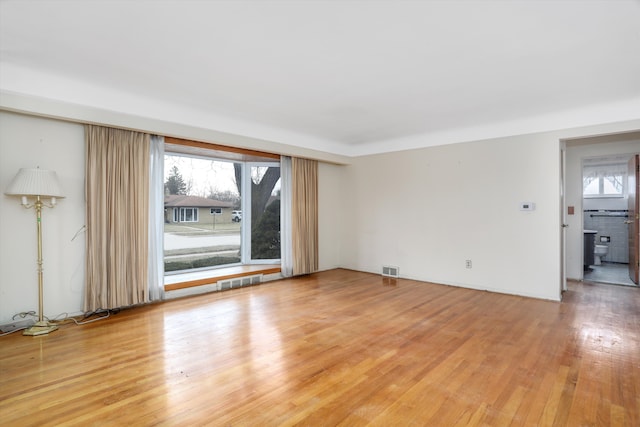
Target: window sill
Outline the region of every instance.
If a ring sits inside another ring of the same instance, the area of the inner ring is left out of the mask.
[[[626,197],[626,195],[606,195],[602,194],[604,195],[583,195],[583,198],[588,199],[621,199]]]
[[[217,283],[217,281],[259,274],[273,274],[282,272],[280,264],[261,264],[259,265],[248,265],[236,266],[211,270],[165,276],[165,280],[164,287],[165,291],[171,291],[204,285]]]

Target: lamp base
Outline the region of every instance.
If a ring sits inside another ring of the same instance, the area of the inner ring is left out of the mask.
[[[29,336],[33,336],[44,335],[54,331],[58,329],[58,326],[43,320],[35,323],[34,325],[24,331],[22,335]]]

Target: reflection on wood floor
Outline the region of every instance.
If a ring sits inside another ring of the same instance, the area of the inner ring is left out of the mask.
[[[67,324],[45,337],[27,337],[15,334],[0,338],[0,419],[3,425],[338,425],[501,425],[548,426],[557,425],[640,426],[640,294],[637,288],[571,282],[562,303],[450,287],[344,270],[333,270],[312,275],[125,310],[105,320],[82,326]]]

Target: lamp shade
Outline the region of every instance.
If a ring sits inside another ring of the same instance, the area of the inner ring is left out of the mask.
[[[25,196],[40,196],[60,198],[64,198],[58,179],[56,172],[37,168],[33,169],[29,168],[21,168],[13,179],[5,192],[6,195]]]

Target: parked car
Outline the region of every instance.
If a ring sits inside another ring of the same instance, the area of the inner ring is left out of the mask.
[[[240,210],[233,210],[232,213],[231,217],[233,222],[240,222],[242,219],[242,211]]]

